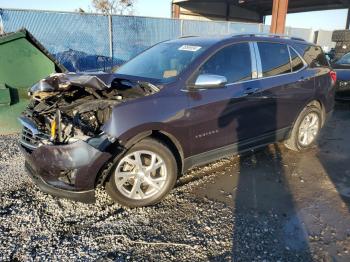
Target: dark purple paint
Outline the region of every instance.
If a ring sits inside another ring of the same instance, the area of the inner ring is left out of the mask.
[[[253,80],[247,82],[228,85],[224,88],[201,90],[188,89],[187,84],[191,79],[193,74],[205,60],[220,48],[233,43],[253,41],[266,41],[284,43],[293,46],[294,41],[280,38],[236,37],[212,41],[212,45],[198,58],[172,83],[164,84],[158,93],[123,103],[114,108],[110,119],[102,129],[109,135],[115,137],[120,145],[126,147],[130,146],[135,137],[142,138],[142,134],[149,134],[155,131],[163,132],[176,145],[182,157],[182,162],[192,159],[185,164],[185,168],[201,163],[193,159],[198,155],[237,143],[237,152],[285,138],[301,110],[310,102],[315,100],[320,101],[326,114],[333,109],[334,101],[334,91],[329,74],[330,68],[307,68],[297,73],[293,73],[280,76]],[[58,176],[57,170],[61,168],[79,168],[79,174],[76,187],[80,189],[91,189],[94,185],[95,179],[103,165],[110,157],[109,153],[98,151],[85,144],[79,150],[74,144],[60,147],[42,147],[26,157],[35,171],[41,174],[48,173],[52,176]],[[91,157],[87,156],[87,162],[77,166],[78,162],[67,157],[77,150],[85,154],[92,153]],[[245,94],[246,89],[257,88],[257,92],[249,95]],[[129,76],[121,76],[128,79],[150,81],[149,79],[142,79]],[[191,40],[186,39],[174,40],[186,43]],[[282,137],[277,134],[279,130],[284,130]],[[111,82],[110,75],[103,76]],[[243,148],[242,143],[246,141],[250,141]],[[199,38],[195,41],[206,41]],[[256,139],[265,135],[263,139]],[[50,167],[49,163],[55,163]]]

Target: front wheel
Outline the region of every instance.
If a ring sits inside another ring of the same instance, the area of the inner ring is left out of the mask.
[[[322,126],[322,113],[320,108],[313,105],[308,106],[302,111],[294,125],[289,139],[285,141],[285,146],[290,149],[294,151],[301,151],[312,147],[314,144],[319,134],[320,130]]]
[[[157,140],[151,139],[145,139],[134,146],[127,152],[117,160],[106,183],[106,190],[113,200],[124,206],[133,207],[138,207],[152,205],[163,199],[175,185],[177,177],[177,165],[173,154],[167,147]]]

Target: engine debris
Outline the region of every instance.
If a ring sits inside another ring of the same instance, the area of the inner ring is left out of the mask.
[[[140,97],[153,94],[159,91],[158,87],[146,82],[140,82],[117,78],[117,76],[112,74],[101,74],[93,75],[69,73],[67,74],[54,74],[36,84],[30,89],[29,93],[32,98],[31,102],[23,114],[24,117],[31,119],[42,133],[49,134],[51,138],[51,142],[58,144],[65,144],[78,139],[95,136],[102,132],[101,128],[106,121],[110,118],[113,107],[123,102]]]

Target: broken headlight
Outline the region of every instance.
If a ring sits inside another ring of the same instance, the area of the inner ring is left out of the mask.
[[[55,90],[56,89],[44,80],[41,80],[30,88],[30,93],[41,92],[50,92]]]

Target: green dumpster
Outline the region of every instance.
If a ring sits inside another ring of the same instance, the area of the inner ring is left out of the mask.
[[[7,134],[19,132],[20,127],[17,118],[28,103],[28,88],[40,80],[55,72],[63,72],[67,70],[56,61],[52,55],[25,29],[16,32],[0,35],[0,134]]]

